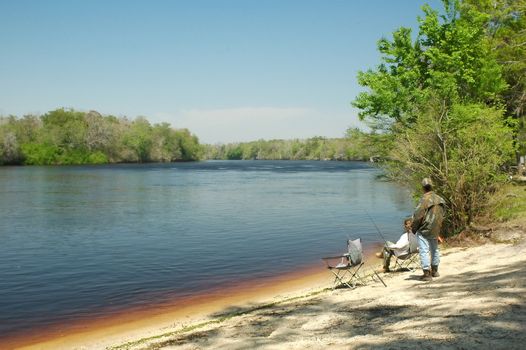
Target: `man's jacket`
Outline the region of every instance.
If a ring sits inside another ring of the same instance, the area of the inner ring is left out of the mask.
[[[436,239],[441,231],[444,218],[445,206],[445,202],[443,198],[431,191],[424,194],[415,210],[413,216],[412,231],[418,233],[427,238],[431,238]]]

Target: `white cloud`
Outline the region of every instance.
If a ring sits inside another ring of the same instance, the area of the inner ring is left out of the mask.
[[[241,107],[237,108],[207,109],[198,109],[184,110],[174,113],[159,113],[155,116],[156,122],[169,122],[174,128],[187,128],[193,133],[197,135],[202,143],[221,143],[251,141],[261,139],[282,139],[305,138],[314,136],[341,137],[349,125],[351,120],[350,116],[344,116],[340,118],[328,118],[318,111],[313,109],[294,107],[281,108],[275,107]]]

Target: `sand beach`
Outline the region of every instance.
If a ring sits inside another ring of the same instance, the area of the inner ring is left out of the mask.
[[[321,266],[302,276],[286,276],[271,286],[247,286],[241,290],[227,291],[177,308],[132,314],[108,321],[103,320],[71,333],[56,334],[29,342],[30,336],[2,346],[20,349],[282,349],[502,349],[523,349],[526,342],[526,236],[524,219],[495,226],[489,232],[473,234],[477,242],[465,237],[460,247],[448,242],[442,251],[441,276],[428,283],[419,281],[420,271],[404,271],[381,274],[388,287],[369,279],[367,284],[354,289],[342,288],[331,290],[331,275]],[[379,266],[380,260],[372,261],[367,267],[368,271]]]

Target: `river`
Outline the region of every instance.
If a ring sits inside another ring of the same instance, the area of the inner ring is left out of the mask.
[[[368,163],[358,162],[275,161],[207,161],[190,163],[45,167],[1,167],[0,175],[0,336],[7,336],[23,330],[55,325],[75,320],[109,314],[161,300],[193,294],[252,279],[261,280],[316,264],[321,264],[320,257],[343,251],[347,238],[361,237],[365,245],[382,240],[368,216],[369,214],[386,238],[395,240],[401,232],[402,219],[412,213],[411,195],[403,188],[379,178],[380,171]]]

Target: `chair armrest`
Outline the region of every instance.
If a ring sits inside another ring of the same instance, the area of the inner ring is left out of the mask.
[[[341,268],[350,266],[350,262],[348,254],[344,254],[342,255],[326,257],[321,258],[325,263],[327,268],[331,269],[336,268]],[[340,259],[340,262],[336,264],[334,263],[331,264],[330,260]],[[345,263],[343,262],[346,261]]]
[[[348,254],[345,254],[336,256],[324,257],[320,258],[323,260],[327,260],[343,258],[347,258],[348,256]]]

